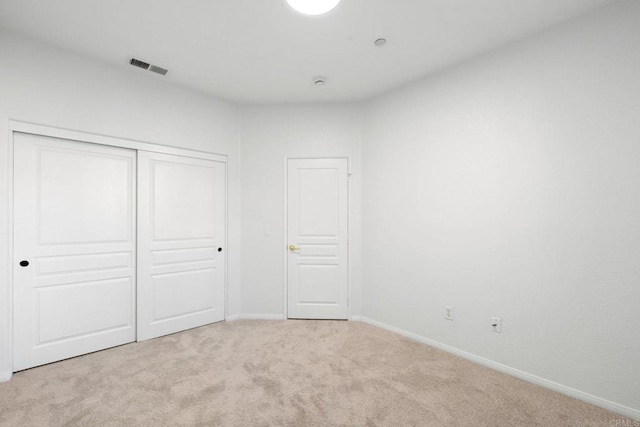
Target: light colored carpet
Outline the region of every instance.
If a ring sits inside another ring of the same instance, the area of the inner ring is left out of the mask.
[[[472,363],[443,352],[362,323],[329,321],[236,321],[219,323],[146,342],[127,345],[17,373],[11,382],[0,384],[0,424],[13,426],[106,425],[139,426],[182,425],[260,426],[274,425],[295,426],[414,426],[447,425],[466,426],[608,426],[623,417]]]

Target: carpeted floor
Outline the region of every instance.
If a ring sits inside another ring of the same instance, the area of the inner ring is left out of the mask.
[[[417,426],[444,425],[469,426],[611,426],[614,421],[625,418],[590,405],[522,381],[363,323],[327,321],[236,321],[220,323],[141,343],[131,344],[17,373],[10,382],[0,384],[0,424],[15,426],[101,426],[105,425],[144,426],[174,425],[273,426]]]

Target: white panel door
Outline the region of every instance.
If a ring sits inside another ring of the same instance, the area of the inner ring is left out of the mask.
[[[307,319],[347,319],[348,315],[348,165],[346,159],[288,159],[287,201],[288,271],[288,317]]]
[[[138,341],[152,338],[219,321],[224,320],[225,292],[225,264],[226,164],[221,162],[139,151],[138,160]]]
[[[20,370],[134,341],[135,337],[135,200],[136,152],[130,150],[27,134],[15,133],[14,142],[14,371]]]

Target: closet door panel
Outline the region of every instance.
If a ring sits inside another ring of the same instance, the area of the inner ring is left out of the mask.
[[[14,371],[28,368],[130,342],[135,340],[135,255],[136,151],[38,135],[14,133]]]
[[[224,320],[225,283],[226,165],[221,162],[140,151],[138,155],[139,180],[138,189],[138,341],[144,340],[215,322]]]

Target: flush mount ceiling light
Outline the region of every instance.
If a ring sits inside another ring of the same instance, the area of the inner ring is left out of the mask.
[[[289,5],[294,9],[299,12],[308,15],[320,15],[328,12],[332,10],[339,4],[341,0],[286,0]]]

